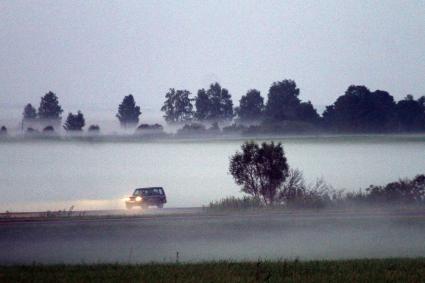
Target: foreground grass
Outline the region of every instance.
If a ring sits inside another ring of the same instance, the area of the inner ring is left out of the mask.
[[[425,282],[425,257],[416,259],[379,259],[332,261],[311,261],[305,262],[293,261],[287,262],[283,261],[271,262],[266,261],[256,262],[222,262],[159,264],[127,265],[113,264],[78,265],[41,265],[0,267],[0,282]]]

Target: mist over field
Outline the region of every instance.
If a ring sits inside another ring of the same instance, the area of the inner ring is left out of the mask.
[[[50,141],[0,143],[0,155],[9,161],[0,163],[0,173],[2,197],[0,201],[0,211],[38,211],[67,209],[73,205],[76,210],[107,209],[124,208],[123,199],[134,191],[135,187],[164,186],[167,195],[169,207],[186,207],[207,205],[211,201],[220,199],[227,196],[241,196],[240,187],[236,185],[228,171],[230,155],[240,147],[242,139],[214,140],[191,140],[152,142],[118,142]],[[282,142],[291,168],[297,168],[303,171],[308,181],[312,182],[317,178],[322,178],[337,190],[356,191],[367,187],[372,184],[383,185],[401,178],[411,178],[423,172],[425,165],[425,145],[423,136],[354,136],[325,137],[288,137],[274,140]]]
[[[71,268],[78,282],[104,280],[90,266],[97,263],[118,263],[112,267],[123,282],[144,281],[121,272],[123,264],[166,263],[185,269],[184,263],[221,260],[247,262],[249,276],[255,276],[255,282],[297,281],[298,260],[397,258],[403,265],[377,260],[379,267],[369,273],[368,265],[361,266],[370,282],[379,282],[376,272],[395,281],[425,261],[425,1],[259,1],[255,0],[179,1],[63,1],[35,0],[31,1],[0,1],[0,220],[0,281],[5,278],[4,270],[19,280],[36,279],[35,275],[68,281],[59,264],[79,264],[90,269],[87,274]],[[265,273],[262,260],[272,260],[282,280]],[[36,273],[43,264],[52,265],[61,275]],[[323,270],[313,262],[323,282],[337,273]],[[421,265],[410,282],[417,282],[425,270]],[[341,265],[352,269],[351,279],[358,280],[354,269],[340,260]],[[138,272],[147,272],[142,265],[134,265]],[[171,280],[144,280],[148,282],[167,282]],[[286,260],[294,260],[290,271]]]

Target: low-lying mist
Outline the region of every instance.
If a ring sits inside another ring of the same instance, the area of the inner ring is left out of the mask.
[[[178,216],[164,216],[130,219],[87,221],[66,221],[19,224],[5,224],[0,227],[0,264],[63,263],[136,262],[175,262],[178,253],[178,261],[196,261],[229,259],[236,260],[281,259],[293,259],[297,258],[302,260],[319,259],[373,258],[396,257],[414,257],[425,256],[424,236],[425,228],[425,215],[418,213],[407,215],[400,215],[370,211],[363,213],[339,213],[327,211],[289,214],[268,212],[243,214]]]

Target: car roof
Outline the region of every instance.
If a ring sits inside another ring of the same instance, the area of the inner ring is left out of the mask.
[[[164,189],[161,187],[144,187],[140,188],[136,188],[136,190],[149,189]]]

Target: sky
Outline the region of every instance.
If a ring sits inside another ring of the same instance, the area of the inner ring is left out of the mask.
[[[425,95],[425,1],[236,1],[8,1],[0,0],[0,119],[20,119],[23,107],[26,103],[39,104],[40,97],[50,90],[57,94],[65,113],[80,110],[91,118],[100,114],[113,120],[118,105],[124,96],[131,92],[144,113],[158,112],[168,88],[189,89],[194,96],[199,88],[207,88],[210,83],[217,81],[231,92],[235,105],[248,89],[257,88],[265,97],[272,82],[287,79],[295,80],[301,91],[301,100],[309,100],[320,109],[331,103],[352,84],[366,85],[372,90],[378,89],[387,90],[398,100],[408,94]]]

